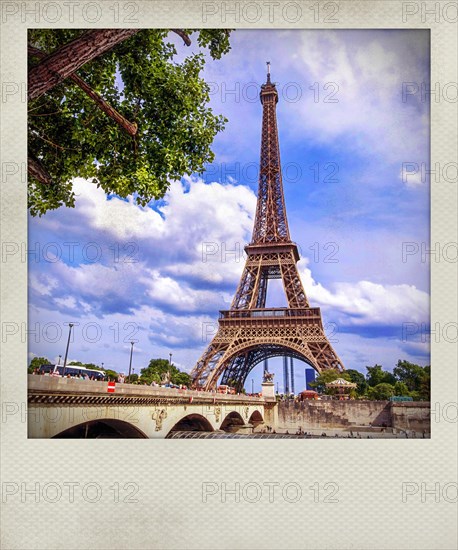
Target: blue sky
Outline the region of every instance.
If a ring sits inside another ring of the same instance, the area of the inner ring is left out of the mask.
[[[211,108],[229,119],[225,130],[214,141],[215,161],[204,174],[173,183],[164,199],[145,207],[112,196],[110,200],[92,184],[78,179],[73,183],[78,194],[75,209],[61,209],[29,221],[29,248],[37,248],[39,261],[29,257],[29,325],[40,328],[40,336],[29,339],[29,355],[44,355],[53,360],[64,354],[68,329],[65,323],[76,322],[68,359],[96,363],[122,371],[127,371],[131,338],[135,341],[133,364],[137,373],[151,358],[171,356],[179,367],[190,371],[216,329],[218,310],[228,308],[243,268],[243,247],[251,235],[256,198],[262,109],[257,94],[265,78],[265,60],[269,60],[279,94],[277,110],[285,196],[291,235],[301,250],[299,269],[311,305],[321,307],[324,323],[345,366],[365,372],[365,366],[379,363],[391,371],[400,357],[429,365],[429,344],[420,327],[429,325],[429,257],[420,254],[422,246],[429,248],[429,179],[403,171],[403,163],[429,163],[429,102],[418,94],[402,97],[403,82],[429,83],[429,32],[412,30],[269,31],[235,31],[231,37],[232,50],[220,60],[207,62],[204,75],[211,87]],[[272,305],[282,305],[283,291],[274,284],[269,294]],[[176,39],[179,59],[198,47],[186,48]],[[297,367],[296,390],[303,386],[303,364]],[[258,389],[261,365],[252,372]],[[279,372],[279,359],[271,367]]]

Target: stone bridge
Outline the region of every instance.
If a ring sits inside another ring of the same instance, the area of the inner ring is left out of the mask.
[[[116,384],[113,393],[108,382],[104,382],[36,375],[28,375],[28,437],[33,438],[101,438],[105,437],[132,438],[164,438],[176,431],[218,431],[252,433],[253,429],[275,424],[275,398],[253,397],[242,395],[227,395],[208,392],[125,384]]]
[[[110,388],[109,383],[38,375],[28,375],[28,437],[33,438],[160,438],[188,436],[185,432],[218,432],[237,433],[237,436],[272,429],[278,434],[294,434],[299,427],[310,434],[320,434],[324,431],[329,435],[348,433],[353,430],[368,432],[375,436],[392,437],[408,431],[415,436],[424,437],[430,433],[430,403],[423,402],[392,403],[388,401],[307,401],[303,402],[287,401],[277,403],[273,391],[273,384],[263,383],[263,397],[251,397],[243,395],[226,395],[209,392],[123,384]],[[377,431],[377,427],[384,428],[382,434]]]

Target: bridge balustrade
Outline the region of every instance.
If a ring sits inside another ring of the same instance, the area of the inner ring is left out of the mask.
[[[226,394],[200,390],[169,388],[136,384],[120,383],[116,383],[114,393],[108,393],[108,382],[86,380],[62,377],[54,377],[42,375],[34,375],[30,374],[28,377],[28,390],[29,394],[41,393],[46,394],[52,393],[57,394],[91,394],[140,397],[147,397],[174,398],[178,400],[186,398],[202,399],[208,401],[215,399],[217,401],[229,401],[240,402],[241,400],[252,402],[264,402],[264,398],[253,396]]]

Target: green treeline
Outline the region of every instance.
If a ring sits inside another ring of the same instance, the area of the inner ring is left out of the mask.
[[[356,388],[351,390],[350,397],[374,400],[386,400],[393,396],[409,396],[415,401],[423,400],[430,401],[430,366],[421,366],[405,360],[399,360],[393,372],[385,371],[381,365],[366,366],[367,372],[366,376],[357,370],[351,369],[341,372],[331,369],[320,374],[310,386],[315,388],[320,393],[333,394],[336,390],[329,388],[324,385],[340,377],[346,380],[357,384]]]

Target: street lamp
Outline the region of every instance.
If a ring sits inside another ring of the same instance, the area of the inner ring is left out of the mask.
[[[72,326],[73,328],[74,324],[73,323],[69,323],[69,332],[66,349],[64,360],[62,377],[63,375],[64,377],[67,362],[69,346],[70,342]]]
[[[250,380],[252,381],[252,392],[250,393],[254,394],[254,379]]]
[[[169,366],[171,366],[172,362],[172,353],[169,353]]]
[[[103,371],[104,364],[102,361],[101,366],[101,367]]]
[[[58,366],[60,366],[60,361],[62,356],[60,354],[58,357]]]
[[[131,351],[130,355],[129,372],[129,383],[131,383],[131,377],[130,379],[131,374],[132,360],[133,349],[134,343],[135,342],[131,341]]]

